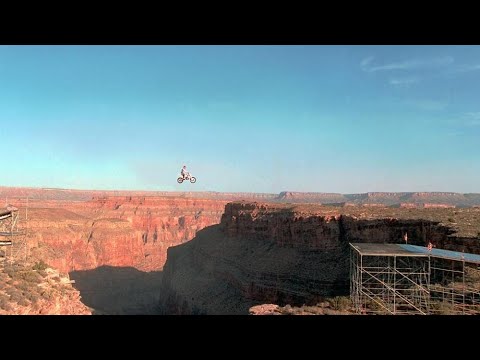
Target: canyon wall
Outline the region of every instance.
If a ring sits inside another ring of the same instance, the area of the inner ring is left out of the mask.
[[[260,194],[232,193],[180,193],[176,196],[155,195],[150,192],[125,193],[120,196],[111,196],[111,192],[98,192],[37,189],[36,196],[29,198],[28,220],[19,223],[28,224],[26,252],[32,260],[41,259],[64,273],[70,273],[76,280],[87,304],[101,313],[155,313],[156,307],[151,306],[156,300],[164,313],[247,313],[250,307],[258,303],[298,304],[313,303],[323,296],[348,294],[348,242],[399,242],[407,231],[409,243],[424,245],[428,239],[440,248],[480,253],[478,240],[480,208],[456,209],[449,205],[426,201],[429,193],[379,193],[359,194],[347,198],[340,194],[298,193],[284,193],[280,199],[271,194]],[[281,203],[310,202],[313,197],[316,203],[323,198],[329,201],[348,200],[336,206],[320,206],[316,204],[293,205]],[[11,196],[7,201],[19,207],[22,220],[27,217],[25,198]],[[402,205],[397,208],[383,204],[388,197]],[[440,201],[459,194],[439,193],[435,197]],[[410,207],[405,205],[415,195],[421,202]],[[25,248],[12,246],[18,256],[23,256]],[[461,195],[477,202],[476,193]],[[246,199],[250,201],[230,203],[234,199]],[[27,190],[21,196],[33,194]],[[253,203],[259,200],[270,203]],[[424,207],[417,204],[431,204]]]
[[[132,267],[144,271],[161,270],[166,260],[166,248],[191,240],[199,229],[219,223],[226,201],[203,199],[160,197],[105,197],[85,202],[51,203],[44,207],[30,207],[28,215],[28,243],[31,255],[44,261],[63,272],[91,269],[104,265]]]
[[[7,248],[0,248],[0,260],[4,254],[13,255],[19,260],[23,260],[26,253],[31,261],[42,260],[63,274],[68,274],[76,281],[73,285],[81,294],[82,302],[93,309],[95,314],[149,314],[156,313],[160,294],[161,272],[167,256],[167,248],[189,241],[203,228],[219,223],[227,202],[223,200],[177,197],[120,196],[112,197],[104,196],[87,201],[43,200],[29,200],[28,215],[28,223],[26,208],[13,201],[20,209],[20,218],[19,226],[26,231],[27,243],[14,238],[14,245]]]
[[[343,214],[327,209],[303,209],[283,207],[273,204],[243,203],[228,203],[225,208],[221,224],[205,228],[190,242],[169,248],[167,261],[163,272],[161,309],[165,314],[247,314],[250,307],[259,304],[267,303],[299,305],[314,304],[324,296],[349,295],[349,242],[401,243],[404,233],[408,232],[408,244],[425,245],[427,240],[437,244],[447,244],[454,230],[436,221],[417,219],[401,219],[392,217],[363,219],[353,215]]]

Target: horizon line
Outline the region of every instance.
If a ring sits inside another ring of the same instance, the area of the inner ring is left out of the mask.
[[[226,191],[204,190],[191,190],[187,191],[167,190],[126,190],[104,189],[89,189],[67,188],[36,187],[28,186],[10,186],[0,185],[0,189],[10,188],[11,189],[24,189],[47,190],[67,191],[88,192],[141,192],[152,193],[156,192],[173,193],[233,193],[261,194],[264,195],[280,195],[284,193],[313,194],[345,195],[377,194],[385,194],[389,193],[398,194],[405,194],[426,193],[437,194],[442,193],[459,194],[463,195],[468,194],[480,194],[480,192],[465,192],[467,193],[452,191],[370,191],[351,193],[330,192],[314,191],[299,191],[285,190],[278,192],[263,192],[241,191]]]

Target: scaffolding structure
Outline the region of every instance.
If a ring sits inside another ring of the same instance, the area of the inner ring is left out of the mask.
[[[431,271],[429,288],[431,303],[430,313],[437,314],[445,313],[450,314],[480,314],[480,267],[479,263],[472,263],[468,261],[463,261],[433,257],[430,258],[430,267]]]
[[[19,208],[11,205],[7,205],[3,208],[0,208],[0,266],[4,266],[9,262],[26,260],[28,255],[27,239],[28,223],[28,199],[27,204],[23,211],[25,211],[24,216],[21,217]],[[21,221],[24,217],[25,221]]]
[[[461,253],[457,252],[403,244],[388,244],[350,243],[350,292],[352,302],[357,313],[370,314],[480,314],[480,255]]]

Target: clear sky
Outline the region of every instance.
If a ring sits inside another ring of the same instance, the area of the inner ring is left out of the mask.
[[[374,191],[435,191],[480,192],[480,46],[0,46],[0,128],[2,156],[0,160],[0,185],[87,189],[216,191],[277,193],[283,190],[352,193]],[[197,184],[177,184],[176,179],[183,164],[197,177]]]

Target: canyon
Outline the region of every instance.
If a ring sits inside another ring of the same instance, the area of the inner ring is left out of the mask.
[[[192,241],[168,249],[167,262],[163,270],[161,307],[166,314],[247,314],[250,308],[263,304],[270,304],[299,306],[316,304],[329,297],[349,295],[349,242],[401,243],[403,234],[408,233],[408,243],[425,246],[430,241],[437,247],[480,254],[480,240],[475,232],[479,229],[480,209],[467,209],[463,212],[450,209],[420,209],[401,211],[384,208],[347,208],[343,209],[313,205],[283,205],[270,203],[234,202],[226,205],[221,224],[202,229]],[[456,229],[449,225],[449,219],[456,220]]]
[[[198,192],[149,191],[107,190],[86,190],[45,188],[11,187],[0,186],[0,199],[20,199],[25,200],[28,196],[31,200],[54,201],[87,201],[95,198],[125,196],[143,197],[149,196],[192,198],[199,198],[231,201],[248,199],[260,201],[287,203],[309,203],[347,205],[357,205],[374,204],[388,206],[397,206],[409,204],[415,207],[422,207],[426,204],[435,205],[445,205],[459,207],[471,207],[480,206],[480,193],[431,192],[373,192],[353,194],[284,191],[277,194],[273,193],[232,193],[209,191]]]
[[[440,248],[479,253],[480,209],[475,205],[480,198],[477,194],[435,193],[373,193],[352,195],[286,192],[278,194],[195,192],[185,193],[158,192],[97,191],[0,187],[0,193],[8,203],[18,207],[21,219],[19,226],[27,226],[25,252],[32,261],[42,261],[74,280],[72,286],[80,292],[82,302],[97,314],[248,314],[250,307],[266,303],[299,305],[312,304],[327,296],[348,294],[348,242],[401,242],[403,233],[407,232],[409,243],[423,245],[430,241]],[[13,246],[9,251],[21,257],[23,252]]]

